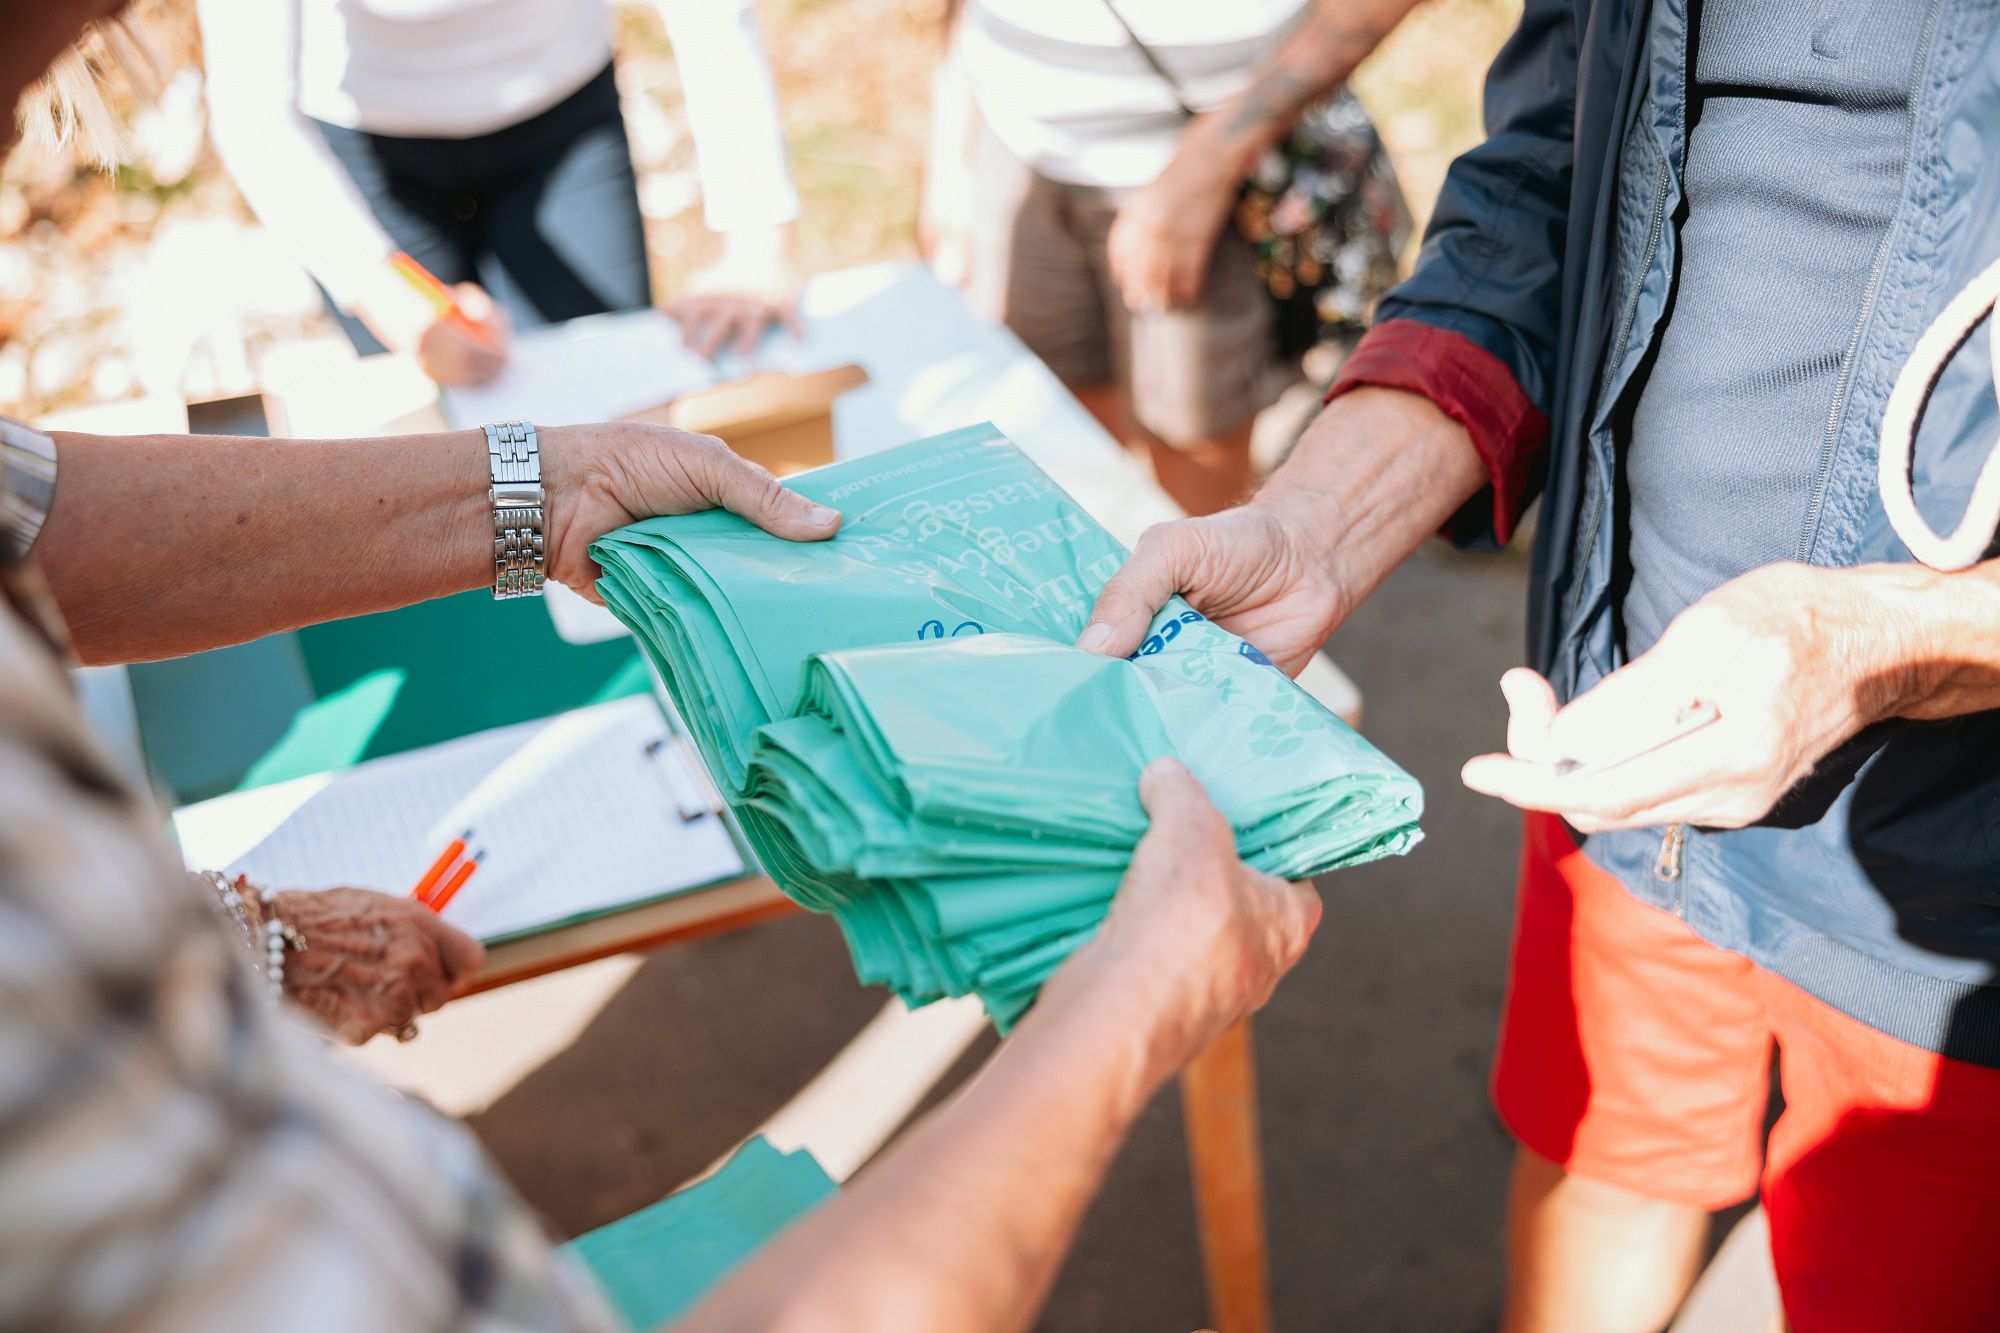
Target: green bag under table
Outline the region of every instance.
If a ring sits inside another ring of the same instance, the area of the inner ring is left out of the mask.
[[[837,1186],[808,1151],[781,1152],[760,1135],[750,1140],[713,1174],[650,1206],[582,1236],[563,1248],[591,1272],[627,1328],[637,1333],[661,1328],[693,1306],[708,1290],[788,1226],[837,1192]]]

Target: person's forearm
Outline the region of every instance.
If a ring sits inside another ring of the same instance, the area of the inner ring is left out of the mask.
[[[58,476],[51,510],[32,553],[45,572],[81,658],[94,663],[146,660],[225,646],[311,623],[384,610],[493,583],[497,550],[486,439],[479,430],[376,439],[303,441],[174,436],[128,438],[58,435]],[[587,593],[598,572],[588,548],[602,534],[643,518],[724,507],[786,541],[824,541],[839,530],[839,514],[787,489],[715,438],[637,421],[539,428],[546,577]]]
[[[1286,135],[1307,107],[1345,82],[1355,68],[1416,4],[1419,0],[1316,0],[1300,23],[1258,69],[1249,88],[1237,98],[1190,121],[1187,141],[1226,166],[1233,178],[1249,174],[1261,153]]]
[[[182,655],[320,621],[395,607],[488,584],[494,568],[486,443],[477,430],[384,439],[285,441],[230,437],[57,435],[60,469],[52,507],[35,550],[84,662],[120,662]]]
[[[1421,395],[1394,389],[1362,386],[1338,397],[1311,424],[1288,459],[1250,502],[1278,513],[1302,554],[1325,562],[1356,605],[1407,556],[1487,484],[1487,472],[1466,431]]]
[[[1957,573],[1942,573],[1917,565],[1874,565],[1833,572],[1835,587],[1851,589],[1855,597],[1847,609],[1814,608],[1816,614],[1838,613],[1849,625],[1841,651],[1870,662],[1873,678],[1859,682],[1864,711],[1918,719],[1937,719],[2000,708],[2000,559]]]
[[[1090,986],[1074,972],[1053,980],[1036,1007],[972,1084],[909,1133],[836,1198],[791,1229],[723,1285],[675,1333],[746,1329],[788,1333],[809,1329],[859,1333],[995,1333],[1027,1327],[1044,1298],[1076,1225],[1128,1126],[1164,1076],[1165,1061],[1142,1048],[1123,1009],[1101,999],[1114,988]]]
[[[1103,925],[1045,984],[1035,1007],[977,1079],[892,1148],[843,1193],[800,1222],[728,1279],[679,1329],[681,1333],[755,1329],[763,1333],[1008,1333],[1028,1326],[1045,1297],[1083,1211],[1132,1120],[1164,1079],[1267,999],[1278,980],[1303,954],[1320,914],[1316,893],[1254,872],[1237,860],[1229,824],[1179,762],[1161,758],[1144,770],[1137,792],[1150,822]]]

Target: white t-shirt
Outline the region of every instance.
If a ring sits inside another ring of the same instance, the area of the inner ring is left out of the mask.
[[[1185,119],[1169,88],[1140,55],[1103,0],[968,0],[960,32],[960,55],[975,102],[988,125],[1010,151],[1039,173],[1065,182],[1114,187],[1149,184],[1172,159]],[[1197,112],[1213,109],[1246,91],[1256,70],[1305,14],[1311,0],[1115,0],[1118,13],[1174,77],[1184,101]]]
[[[308,118],[383,135],[467,139],[521,123],[575,93],[612,59],[607,0],[199,0],[213,140],[254,211],[339,302],[349,304],[367,275],[396,248]],[[798,202],[788,169],[772,80],[749,0],[655,0],[669,28],[701,169],[705,220],[717,232],[778,225],[797,216]]]

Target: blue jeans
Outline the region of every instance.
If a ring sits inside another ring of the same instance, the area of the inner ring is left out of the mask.
[[[448,284],[476,280],[522,328],[651,304],[650,280],[633,170],[611,66],[556,106],[501,131],[465,139],[384,136],[318,122],[319,130],[395,244]],[[382,349],[360,322],[335,309],[345,333],[363,354]]]

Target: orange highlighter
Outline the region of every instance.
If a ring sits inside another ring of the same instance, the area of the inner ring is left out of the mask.
[[[410,898],[440,913],[448,901],[463,885],[483,858],[484,851],[475,852],[471,858],[460,862],[473,831],[468,829],[449,843],[442,853],[411,891]]]
[[[484,851],[479,851],[460,865],[444,883],[429,903],[432,910],[440,914],[477,869],[484,855]]]
[[[492,330],[464,313],[444,284],[407,253],[397,251],[389,259],[389,266],[432,306],[437,317],[488,348],[498,349],[499,344]]]

